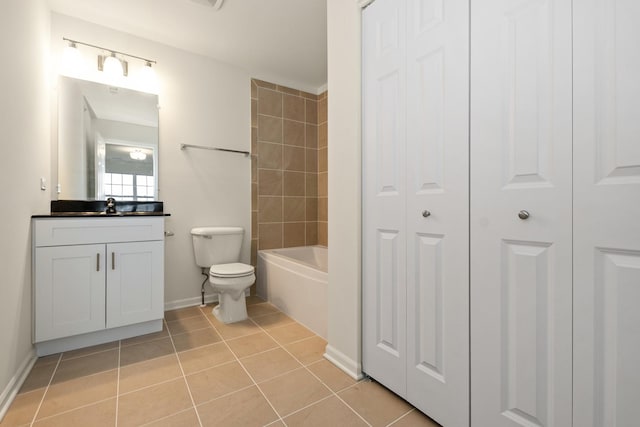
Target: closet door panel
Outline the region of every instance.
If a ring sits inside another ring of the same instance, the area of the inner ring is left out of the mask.
[[[637,426],[640,422],[640,369],[640,315],[638,309],[640,298],[640,155],[640,32],[637,21],[640,14],[640,2],[629,0],[582,0],[574,2],[574,193],[574,426],[606,427]]]
[[[406,203],[407,249],[407,400],[445,426],[469,426],[469,363],[468,244],[468,157],[469,68],[468,64],[469,6],[467,0],[407,0],[407,199]]]
[[[363,371],[402,396],[406,396],[406,239],[405,210],[406,188],[405,157],[406,137],[405,78],[405,2],[379,1],[368,7],[363,14],[363,172]]]
[[[572,163],[571,106],[571,0],[488,0],[471,3],[471,317],[471,390],[472,424],[478,426],[571,426],[571,313],[572,299],[571,171]]]

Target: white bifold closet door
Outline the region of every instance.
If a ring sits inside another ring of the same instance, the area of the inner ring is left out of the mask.
[[[640,23],[640,0],[574,0],[574,315],[574,427],[634,427],[640,425]]]
[[[571,0],[486,0],[471,2],[471,340],[471,417],[473,426],[545,426],[566,427],[572,425],[572,266],[572,93]]]
[[[468,47],[469,9],[467,0],[377,0],[363,12],[363,334],[363,367],[365,372],[447,427],[469,426],[469,396],[468,189]]]

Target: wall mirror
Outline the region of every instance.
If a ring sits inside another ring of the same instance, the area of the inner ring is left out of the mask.
[[[132,200],[149,201],[158,199],[158,95],[61,76],[58,87],[58,199],[77,200],[103,200],[111,196],[118,200]]]

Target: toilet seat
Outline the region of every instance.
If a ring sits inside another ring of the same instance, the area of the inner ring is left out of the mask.
[[[253,266],[241,263],[230,263],[226,264],[220,264],[214,265],[210,267],[209,274],[211,277],[228,278],[233,278],[249,276],[253,275],[254,271],[254,267]]]

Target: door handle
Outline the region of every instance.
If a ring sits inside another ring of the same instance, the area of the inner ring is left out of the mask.
[[[423,210],[422,212],[422,216],[425,218],[429,217],[431,215],[430,211],[427,210]]]
[[[115,270],[115,252],[112,252],[112,270]]]
[[[96,256],[96,271],[100,272],[100,253],[97,253]]]

